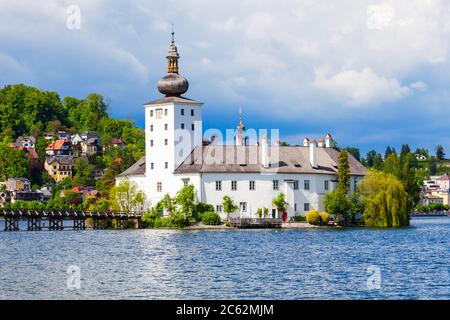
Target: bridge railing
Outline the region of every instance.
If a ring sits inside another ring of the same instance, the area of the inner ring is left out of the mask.
[[[0,217],[18,218],[22,217],[45,218],[79,218],[84,219],[88,218],[101,219],[113,218],[128,219],[137,219],[143,216],[146,212],[138,211],[132,211],[128,212],[122,211],[92,211],[76,210],[54,209],[28,210],[30,209],[10,209],[0,208]]]

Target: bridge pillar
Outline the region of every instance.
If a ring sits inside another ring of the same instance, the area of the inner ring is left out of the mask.
[[[4,218],[5,222],[5,227],[4,231],[19,231],[19,223],[20,219],[16,217],[6,217]]]
[[[99,230],[100,228],[100,219],[93,218],[93,229],[95,230]]]
[[[126,229],[127,227],[127,220],[125,219],[116,219],[116,224],[117,222],[116,227],[118,229]]]
[[[84,230],[86,229],[85,220],[84,218],[75,218],[73,221],[73,229],[76,230]],[[95,224],[95,219],[94,222]]]
[[[28,226],[27,230],[30,231],[40,231],[42,230],[42,226],[41,223],[42,219],[40,218],[33,218],[29,217],[28,220]]]
[[[62,230],[64,229],[63,222],[64,220],[60,218],[49,218],[49,230]]]

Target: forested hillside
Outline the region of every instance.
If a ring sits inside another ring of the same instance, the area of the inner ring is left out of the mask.
[[[49,143],[44,138],[44,133],[49,132],[53,133],[63,130],[73,134],[83,132],[87,130],[97,133],[105,150],[100,155],[90,158],[83,163],[79,161],[75,165],[75,173],[73,180],[81,185],[94,183],[89,177],[89,170],[100,169],[106,169],[105,178],[109,177],[109,181],[97,181],[97,187],[102,188],[102,183],[106,183],[110,186],[114,176],[128,167],[144,155],[145,142],[143,129],[137,127],[133,121],[113,119],[108,114],[109,107],[102,95],[93,92],[83,99],[71,97],[62,98],[55,92],[46,91],[21,84],[7,85],[0,90],[0,181],[10,177],[29,177],[34,185],[41,185],[49,180],[44,169],[39,172],[28,172],[26,165],[26,156],[17,150],[12,149],[8,146],[20,136],[32,136],[36,138],[36,151],[42,161],[46,158],[45,149]],[[121,138],[126,144],[124,148],[108,148],[112,138]]]

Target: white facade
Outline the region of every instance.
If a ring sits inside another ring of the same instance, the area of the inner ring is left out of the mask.
[[[233,215],[236,217],[251,217],[256,218],[258,208],[269,208],[269,218],[282,218],[282,213],[277,211],[275,205],[274,207],[271,200],[283,192],[286,196],[286,201],[288,202],[287,213],[287,218],[299,215],[305,215],[310,210],[315,209],[319,211],[324,211],[323,200],[324,196],[336,188],[336,175],[309,174],[282,174],[268,175],[257,173],[204,173],[201,177],[201,184],[202,196],[200,200],[213,205],[222,218],[226,218],[226,214],[221,211],[222,200],[225,195],[229,196],[233,200],[235,204],[239,205],[239,210]],[[356,184],[363,177],[352,177],[352,181],[351,190],[353,191]],[[218,185],[220,185],[220,190],[216,190]]]
[[[158,202],[167,192],[171,195],[175,195],[177,191],[183,187],[183,181],[172,173],[181,164],[192,151],[195,146],[201,144],[202,140],[202,103],[191,103],[187,104],[170,102],[172,103],[152,104],[146,104],[145,109],[146,161],[146,175],[147,181],[146,190],[146,194],[149,201],[154,204]]]

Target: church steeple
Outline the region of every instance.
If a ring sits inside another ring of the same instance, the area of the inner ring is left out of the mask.
[[[172,26],[171,38],[172,36],[172,41],[169,46],[168,55],[166,56],[168,63],[168,67],[167,74],[161,78],[158,82],[157,86],[159,91],[166,96],[180,96],[188,91],[189,85],[188,81],[183,77],[179,75],[179,68],[178,61],[180,57],[178,53],[177,48],[174,37],[175,33]]]
[[[247,137],[244,136],[245,128],[243,121],[242,113],[242,109],[240,109],[240,118],[239,123],[236,128],[235,144],[238,146],[243,146],[247,144]]]
[[[175,44],[174,36],[175,34],[172,24],[172,30],[171,34],[172,38],[172,42],[169,48],[168,54],[166,58],[167,58],[168,62],[168,73],[174,73],[178,74],[179,70],[178,69],[178,65],[179,55],[177,51],[177,47]]]

